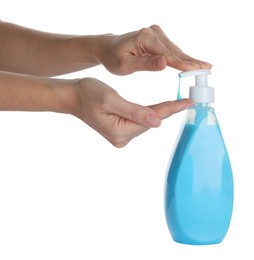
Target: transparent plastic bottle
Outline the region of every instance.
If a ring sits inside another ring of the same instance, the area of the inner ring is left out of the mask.
[[[224,238],[229,228],[233,209],[233,200],[234,192],[232,171],[230,161],[214,109],[211,105],[214,99],[213,88],[207,86],[207,76],[211,72],[208,70],[196,70],[179,74],[180,77],[191,76],[196,76],[196,86],[190,88],[190,97],[196,104],[188,109],[175,147],[168,165],[165,187],[165,212],[167,224],[173,240],[179,243],[197,245],[204,245],[220,243]]]

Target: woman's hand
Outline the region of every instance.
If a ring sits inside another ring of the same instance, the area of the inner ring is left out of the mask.
[[[169,39],[158,25],[153,25],[153,26],[136,31],[117,36],[115,35],[109,35],[104,38],[105,42],[103,50],[101,54],[100,62],[112,73],[120,75],[125,75],[130,74],[136,71],[157,71],[162,70],[167,66],[183,71],[198,69],[211,69],[211,64],[191,57],[184,53]]]
[[[158,127],[162,120],[192,105],[192,101],[188,100],[188,99],[180,101],[170,101],[150,106],[147,107],[132,103],[124,99],[113,89],[97,79],[89,78],[85,78],[76,81],[73,89],[75,93],[72,106],[70,107],[74,108],[71,113],[82,120],[94,129],[109,141],[110,143],[119,148],[124,146],[129,143],[130,140],[152,127]]]
[[[72,114],[85,122],[104,137],[116,147],[122,147],[135,137],[152,127],[158,127],[163,119],[186,108],[192,104],[191,100],[186,100],[169,102],[153,105],[148,107],[132,103],[124,99],[113,89],[97,79],[90,78],[86,78],[74,80],[56,79],[11,73],[0,71],[0,110],[5,111],[48,111]]]

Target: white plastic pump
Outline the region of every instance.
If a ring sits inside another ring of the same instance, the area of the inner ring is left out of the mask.
[[[179,73],[180,78],[184,77],[195,76],[195,86],[190,86],[189,93],[189,98],[193,100],[196,103],[213,103],[214,101],[214,88],[208,86],[208,81],[207,76],[212,73],[211,72],[210,70],[204,69],[199,69],[201,70],[197,70],[187,71]]]

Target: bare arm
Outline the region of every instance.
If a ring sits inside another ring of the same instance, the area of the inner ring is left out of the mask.
[[[192,104],[191,100],[174,101],[170,101],[148,106],[144,106],[130,102],[124,99],[113,89],[97,79],[87,78],[72,80],[56,79],[27,75],[17,74],[0,71],[0,110],[5,111],[50,111],[69,114],[73,115],[80,119],[90,126],[116,147],[122,147],[128,144],[129,141],[152,127],[158,127],[162,120],[186,108]]]
[[[42,76],[55,76],[81,70],[90,67],[102,64],[112,73],[120,75],[126,75],[138,71],[145,70],[154,71],[161,70],[168,66],[181,70],[186,70],[204,68],[211,68],[210,64],[191,57],[182,52],[174,43],[169,40],[160,27],[156,25],[136,31],[120,35],[94,35],[86,36],[55,34],[43,32],[0,21],[0,70]]]
[[[0,71],[0,111],[46,111],[61,112],[66,113],[71,112],[68,110],[67,101],[65,104],[63,96],[67,95],[69,100],[71,100],[71,96],[69,95],[68,88],[73,84],[74,80],[70,80],[54,79],[29,75],[20,74],[8,72]]]
[[[87,36],[63,35],[43,32],[0,21],[0,110],[17,111],[49,111],[72,114],[82,120],[93,128],[115,146],[120,147],[125,146],[130,140],[152,127],[158,127],[162,120],[186,108],[192,104],[192,100],[169,101],[149,106],[142,106],[128,101],[119,96],[117,92],[99,80],[88,78],[74,80],[54,79],[46,76],[53,76],[76,71],[101,64],[112,73],[120,75],[126,75],[140,70],[154,71],[161,70],[168,66],[181,70],[187,70],[203,68],[211,68],[211,64],[193,58],[185,54],[173,43],[169,40],[159,26],[153,26],[121,35],[109,35]]]
[[[0,21],[0,70],[42,76],[55,76],[81,70],[90,67],[100,64],[96,56],[98,56],[104,42],[103,38],[108,36],[99,35],[97,36],[80,36],[57,34],[43,32],[27,28],[14,24]]]

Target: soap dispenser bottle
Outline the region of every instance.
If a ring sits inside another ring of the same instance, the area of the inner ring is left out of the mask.
[[[224,238],[229,228],[233,207],[233,176],[230,161],[216,116],[214,109],[211,105],[214,100],[214,88],[207,86],[207,75],[211,73],[210,70],[202,70],[187,71],[179,74],[179,78],[191,76],[195,76],[196,80],[195,86],[190,87],[189,94],[190,99],[194,100],[194,105],[187,110],[183,124],[170,160],[168,166],[165,184],[165,212],[168,228],[174,241],[185,244],[196,245],[204,245],[220,243]]]

